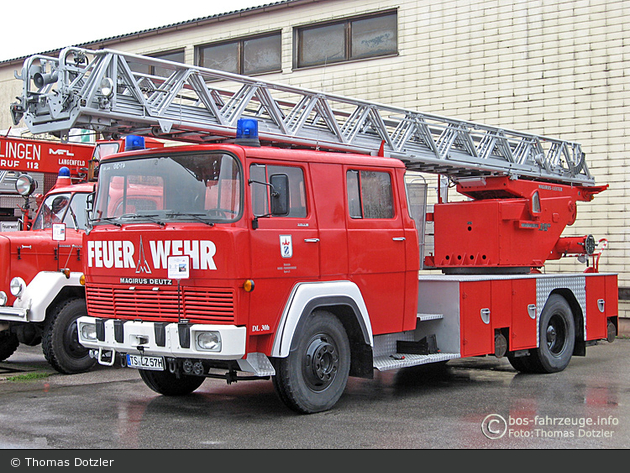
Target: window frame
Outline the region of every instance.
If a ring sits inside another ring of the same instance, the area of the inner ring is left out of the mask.
[[[303,69],[322,66],[332,64],[337,64],[363,60],[395,56],[399,55],[398,24],[398,9],[383,11],[340,19],[324,22],[305,25],[294,27],[293,34],[294,51],[293,54],[293,69]],[[353,56],[352,49],[352,24],[355,22],[387,16],[395,16],[395,51],[390,51],[380,54]],[[332,27],[336,25],[344,25],[344,50],[343,59],[331,60],[324,59],[319,62],[310,62],[304,65],[301,60],[302,50],[302,36],[303,32],[320,28]]]
[[[394,180],[392,173],[386,170],[351,167],[346,169],[346,192],[347,216],[351,221],[372,220],[395,220],[397,217],[397,210],[395,197]],[[367,186],[370,182],[371,177],[365,174],[370,174],[387,176],[389,189],[388,204],[386,207],[380,207],[379,213],[384,210],[388,210],[388,216],[373,216],[366,210],[378,202],[377,200],[371,199],[371,193],[365,191],[369,190]],[[355,197],[357,202],[353,202],[350,197]],[[351,175],[353,182],[357,185],[351,185]],[[359,210],[360,215],[356,212],[353,210]]]
[[[153,58],[166,60],[183,64],[185,64],[185,48],[180,48],[171,50],[157,52],[155,53],[147,54],[147,56]],[[148,66],[149,68],[148,72],[143,70],[143,71],[132,68],[133,71],[138,73],[151,75],[154,76],[158,76],[160,71],[156,70],[160,66]],[[182,61],[178,61],[171,59],[170,60],[167,56],[175,55],[173,54],[182,54]],[[170,76],[170,70],[167,74],[167,76]]]
[[[274,163],[254,161],[249,164],[249,176],[250,210],[255,218],[265,217],[278,218],[308,219],[310,215],[307,180],[307,174],[302,166],[298,164]],[[296,206],[290,206],[288,215],[274,215],[270,213],[271,207],[270,185],[268,185],[270,177],[275,174],[286,174],[289,178],[289,183],[291,203],[298,201],[304,205]],[[292,180],[293,172],[300,171],[299,179]],[[258,213],[257,205],[263,208],[268,213]],[[258,175],[258,171],[262,171],[264,167],[264,181],[260,179],[263,177]],[[301,194],[296,196],[293,191],[295,191],[295,185]],[[262,200],[258,200],[260,195],[264,196]],[[260,190],[252,186],[261,186]],[[287,173],[286,168],[292,170]],[[299,210],[300,213],[296,215]]]
[[[224,71],[226,72],[252,76],[257,75],[282,72],[282,30],[273,30],[275,31],[254,35],[241,37],[220,41],[201,44],[195,46],[195,64],[200,67],[211,68],[202,64],[203,60],[203,50],[207,48],[216,47],[226,45],[236,44],[237,48],[237,55],[236,62],[237,71]],[[251,72],[246,71],[244,66],[245,50],[245,43],[249,41],[254,41],[260,39],[275,37],[276,35],[278,39],[278,44],[279,62],[276,69],[262,70]]]

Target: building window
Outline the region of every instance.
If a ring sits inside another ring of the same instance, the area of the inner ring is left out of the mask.
[[[373,219],[394,218],[394,213],[393,198],[391,176],[385,172],[365,171],[351,170],[347,172],[347,186],[349,214],[352,219]]]
[[[199,66],[238,74],[251,75],[281,70],[281,34],[278,32],[268,35],[241,39],[233,41],[206,45],[197,47],[197,61]]]
[[[296,30],[296,59],[297,67],[306,67],[340,62],[371,57],[375,57],[397,53],[397,12],[388,12],[383,14],[348,19],[338,22],[300,28]]]
[[[132,71],[147,74],[159,76],[163,77],[167,77],[171,75],[173,71],[168,69],[162,68],[158,66],[150,66],[146,64],[138,63],[131,61],[129,63]],[[175,62],[185,63],[185,54],[184,50],[179,50],[175,51],[171,51],[147,55],[153,58],[162,59]]]

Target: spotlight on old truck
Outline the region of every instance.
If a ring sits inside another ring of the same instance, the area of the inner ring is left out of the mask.
[[[26,174],[21,174],[16,180],[15,186],[18,193],[23,196],[26,197],[30,196],[37,188],[37,183],[30,175]]]

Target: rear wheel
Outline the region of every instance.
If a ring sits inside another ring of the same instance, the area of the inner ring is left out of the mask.
[[[4,361],[8,358],[15,352],[19,345],[19,341],[17,337],[14,333],[9,332],[8,330],[0,331],[0,361]]]
[[[521,372],[525,373],[529,373],[533,372],[533,371],[530,359],[530,355],[520,356],[516,356],[509,354],[507,356],[509,362],[514,369]]]
[[[575,345],[575,323],[571,309],[565,298],[557,294],[552,294],[548,299],[542,312],[540,322],[539,345],[537,349],[532,350],[528,361],[531,365],[532,371],[540,373],[549,373],[562,371],[567,367],[571,359]]]
[[[273,379],[274,386],[281,400],[290,408],[300,413],[312,413],[324,411],[333,407],[342,395],[347,383],[350,366],[350,347],[346,332],[341,322],[331,313],[324,311],[316,311],[310,316],[297,344],[287,358],[281,358],[276,361],[276,374]]]
[[[73,374],[88,371],[96,364],[96,360],[89,356],[89,350],[79,343],[77,328],[77,318],[87,315],[85,299],[79,298],[69,299],[69,300],[55,308],[48,318],[44,328],[42,339],[42,349],[47,360],[54,369],[64,374]]]
[[[183,375],[178,376],[168,371],[159,371],[139,370],[141,378],[149,388],[158,393],[167,396],[177,396],[189,394],[201,386],[205,379],[204,377]]]

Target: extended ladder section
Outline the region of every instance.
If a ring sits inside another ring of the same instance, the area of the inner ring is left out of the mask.
[[[24,82],[22,96],[11,107],[14,124],[23,118],[32,133],[50,133],[63,137],[73,128],[91,129],[106,134],[142,134],[195,143],[207,143],[235,136],[238,119],[255,117],[259,124],[259,138],[264,142],[375,155],[378,152],[404,161],[409,169],[445,175],[455,179],[477,176],[500,175],[590,186],[594,183],[579,144],[511,130],[334,95],[194,66],[109,50],[94,51],[76,48],[65,48],[57,58],[34,56],[27,59],[18,78]]]

